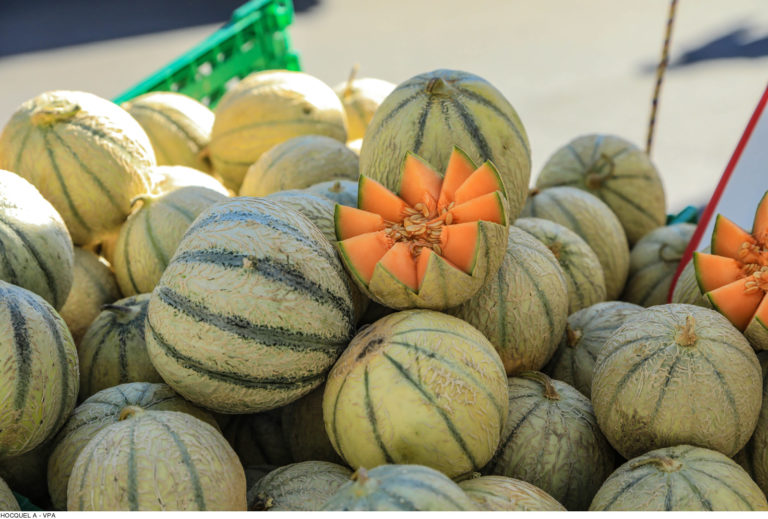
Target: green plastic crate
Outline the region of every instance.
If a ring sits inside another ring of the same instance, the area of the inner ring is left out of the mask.
[[[213,107],[227,90],[228,82],[244,77],[254,71],[272,69],[300,70],[298,54],[292,49],[287,30],[293,19],[293,6],[291,0],[251,0],[234,11],[230,21],[215,33],[175,60],[114,99],[118,104],[150,91],[175,91],[185,94]]]
[[[692,206],[686,206],[683,210],[676,214],[667,216],[667,225],[679,223],[698,223],[698,219],[702,209]]]

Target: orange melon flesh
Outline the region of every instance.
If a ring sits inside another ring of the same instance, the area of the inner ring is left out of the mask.
[[[766,293],[761,290],[758,290],[750,294],[745,293],[746,284],[749,278],[743,278],[709,292],[706,295],[714,307],[727,318],[729,319],[731,323],[741,331],[744,331],[761,302]]]
[[[753,223],[752,234],[757,237],[765,236],[768,231],[768,192],[763,197],[758,205]]]
[[[422,248],[420,253],[417,259],[416,265],[417,285],[420,288],[423,282],[426,272],[428,264],[432,255],[435,254],[431,249],[426,248]]]
[[[713,231],[712,237],[711,250],[713,255],[724,256],[736,259],[739,259],[739,251],[741,246],[745,241],[752,244],[757,243],[753,236],[748,233],[736,224],[722,215],[717,215],[716,222]]]
[[[442,177],[427,164],[411,153],[407,153],[404,163],[399,196],[403,200],[412,207],[419,203],[425,203],[431,212],[435,209],[440,192],[442,181]]]
[[[338,243],[340,251],[348,260],[356,274],[366,285],[370,282],[376,265],[387,253],[390,248],[391,243],[383,231],[365,234],[352,237]]]
[[[463,223],[480,220],[497,223],[503,225],[505,218],[500,192],[496,191],[471,200],[456,206],[450,212],[453,219],[453,223]]]
[[[732,258],[703,253],[695,252],[693,261],[696,269],[696,275],[700,290],[704,293],[711,291],[738,280],[745,277],[740,262]]]
[[[418,290],[419,284],[417,280],[417,266],[408,246],[405,242],[397,242],[380,260],[381,265],[392,274],[400,281],[414,291]]]
[[[475,165],[469,157],[462,151],[458,148],[454,147],[447,166],[438,200],[438,208],[442,208],[454,201],[455,196],[455,192],[470,176],[476,169]]]
[[[361,176],[359,181],[358,208],[370,212],[380,215],[384,220],[392,222],[399,222],[403,220],[404,210],[408,207],[404,201],[381,184],[367,177]]]
[[[383,230],[385,226],[384,220],[381,215],[374,213],[351,207],[337,204],[334,213],[335,228],[337,240],[344,240],[359,235]]]
[[[456,190],[454,199],[457,205],[464,203],[470,200],[495,191],[499,191],[505,193],[503,182],[495,168],[490,162],[486,162],[473,172],[467,180]]]
[[[452,225],[443,226],[440,237],[440,245],[443,257],[458,268],[471,275],[474,266],[478,236],[478,222],[469,222]]]

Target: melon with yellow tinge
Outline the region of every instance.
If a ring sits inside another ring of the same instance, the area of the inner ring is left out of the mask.
[[[600,428],[617,451],[628,459],[652,449],[682,444],[692,444],[719,451],[732,457],[747,443],[757,423],[762,397],[762,375],[759,361],[746,339],[721,315],[715,311],[695,306],[670,304],[651,307],[632,316],[610,337],[598,355],[593,376],[591,397]]]
[[[75,245],[86,245],[117,229],[129,213],[132,198],[151,191],[150,169],[156,162],[150,141],[143,129],[125,110],[107,100],[90,93],[58,90],[44,93],[23,103],[12,116],[0,135],[0,168],[12,171],[30,181],[61,215]]]
[[[290,464],[276,469],[268,473],[255,484],[248,488],[249,510],[260,511],[291,511],[295,512],[320,510],[326,502],[340,487],[349,482],[352,472],[349,468],[333,463],[313,460]]]
[[[353,207],[357,207],[358,191],[358,182],[349,180],[330,180],[332,181],[321,182],[304,189],[305,191],[322,196],[329,199],[338,204]]]
[[[165,166],[157,166],[151,169],[155,182],[155,188],[154,193],[160,194],[183,187],[194,186],[211,189],[225,196],[230,196],[229,191],[224,187],[222,183],[212,176],[200,170],[185,166],[163,165]]]
[[[740,466],[723,454],[709,449],[684,444],[651,451],[629,460],[618,468],[604,483],[590,505],[590,511],[741,511],[768,510],[768,503],[765,496]]]
[[[536,186],[541,189],[557,186],[569,186],[582,189],[596,196],[608,205],[618,217],[625,231],[630,244],[634,244],[649,232],[664,225],[666,218],[665,194],[661,178],[646,152],[625,139],[614,135],[592,134],[578,137],[556,151],[544,165],[536,181]]]
[[[8,512],[13,511],[19,511],[21,510],[17,501],[11,490],[6,483],[1,477],[0,479],[0,511]]]
[[[352,278],[371,299],[383,305],[397,309],[418,308],[443,309],[458,305],[470,298],[497,272],[503,258],[508,225],[506,193],[499,174],[489,161],[477,168],[459,148],[454,148],[446,173],[442,178],[426,161],[408,152],[402,162],[400,188],[397,195],[370,177],[360,176],[357,208],[337,205],[335,215],[337,245],[342,259]]]
[[[335,86],[334,90],[341,100],[344,106],[348,124],[348,140],[352,141],[363,138],[366,130],[374,114],[383,101],[394,89],[396,85],[388,81],[375,78],[355,78],[356,71],[354,69],[348,80]]]
[[[291,138],[303,135],[325,135],[343,143],[347,140],[346,117],[342,103],[330,87],[318,79],[306,73],[283,70],[268,70],[253,73],[245,77],[222,97],[215,109],[215,117],[209,148],[209,155],[215,173],[222,178],[225,186],[237,192],[249,167],[266,151]]]
[[[761,365],[763,377],[763,398],[760,412],[755,430],[748,443],[734,458],[749,474],[765,494],[768,489],[768,351],[763,350],[757,353]]]
[[[489,475],[464,480],[458,483],[464,492],[484,510],[493,511],[566,511],[565,507],[545,491],[525,481],[503,476]]]

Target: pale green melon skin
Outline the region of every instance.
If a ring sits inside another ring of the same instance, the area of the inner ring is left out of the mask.
[[[246,511],[246,484],[244,470],[232,448],[214,427],[186,413],[138,409],[136,413],[103,428],[85,446],[75,462],[67,489],[67,507],[68,511],[145,510],[167,510],[190,511],[201,510]],[[156,477],[145,477],[156,473]]]
[[[356,479],[345,484],[327,500],[322,510],[327,511],[462,511],[478,510],[478,505],[469,498],[458,485],[443,474],[431,468],[419,465],[395,465],[380,466],[365,472],[365,476],[361,478],[362,470],[358,470]]]
[[[665,194],[661,177],[646,152],[625,139],[614,135],[592,134],[578,137],[556,151],[543,166],[535,184],[540,189],[562,185],[575,187],[591,193],[605,202],[618,217],[625,231],[630,244],[635,244],[645,235],[664,224],[666,220]]]
[[[340,487],[349,482],[352,472],[349,468],[333,463],[322,461],[305,461],[281,467],[269,473],[248,489],[249,510],[262,511],[319,511],[331,495],[338,491]]]
[[[694,264],[691,258],[682,270],[673,290],[671,298],[671,303],[680,304],[689,304],[699,306],[706,308],[713,308],[708,298],[700,291],[696,277]],[[709,253],[711,249],[707,248],[705,252]]]
[[[154,167],[150,170],[155,183],[154,193],[163,193],[184,187],[192,186],[203,187],[213,190],[225,196],[230,196],[229,190],[218,180],[206,172],[191,167],[175,165],[165,165]]]
[[[107,426],[117,422],[122,409],[130,405],[136,405],[145,409],[176,411],[188,413],[214,427],[218,427],[212,416],[206,411],[189,403],[179,396],[167,384],[153,384],[141,382],[135,382],[106,389],[97,393],[75,408],[64,426],[53,439],[54,448],[48,461],[47,483],[54,508],[63,511],[67,506],[67,487],[74,464],[85,446],[96,434]]]
[[[761,408],[756,427],[752,436],[746,446],[734,456],[734,460],[738,462],[748,472],[764,493],[768,494],[768,351],[759,351],[757,355],[761,365],[763,377],[763,396]]]
[[[762,375],[759,361],[746,339],[720,313],[695,306],[670,304],[651,307],[633,316],[610,337],[599,354],[596,362],[592,385],[592,400],[600,428],[617,451],[628,459],[653,449],[682,444],[692,444],[719,451],[732,457],[747,443],[757,423],[762,397]],[[694,344],[686,346],[691,336],[686,330],[688,319],[693,319]]]
[[[362,139],[370,122],[378,108],[384,100],[394,89],[396,85],[388,81],[375,78],[350,78],[349,80],[334,86],[334,90],[341,100],[344,106],[348,124],[348,142]]]
[[[624,231],[619,220],[610,208],[595,196],[576,188],[562,186],[549,188],[533,193],[528,199],[520,216],[544,218],[560,224],[575,232],[584,239],[596,254],[603,269],[606,288],[606,300],[617,300],[623,289],[629,272],[630,256],[629,245]]]
[[[568,311],[569,315],[606,299],[606,290],[603,270],[599,260],[594,252],[580,236],[566,227],[551,221],[539,218],[519,218],[513,224],[533,235],[553,252],[564,272],[568,285],[569,306]]]
[[[590,505],[590,511],[733,511],[768,510],[768,504],[765,496],[757,485],[739,465],[720,452],[684,444],[654,450],[632,459],[620,466],[604,483]],[[665,469],[663,463],[668,463],[670,468]]]
[[[464,492],[484,510],[491,511],[566,511],[565,507],[544,491],[534,485],[518,479],[492,475],[478,477],[464,480],[458,483]]]
[[[499,448],[490,466],[490,473],[514,478],[529,482],[545,491],[569,510],[586,510],[592,498],[614,467],[614,453],[598,427],[590,401],[576,389],[560,381],[551,379],[542,373],[526,372],[509,379],[509,413]]]
[[[658,228],[643,236],[633,247],[630,254],[630,272],[622,296],[623,300],[646,307],[667,303],[673,276],[676,272],[680,261],[696,228],[695,224],[685,223],[679,223]]]
[[[326,433],[322,405],[325,386],[324,384],[307,395],[281,409],[281,420],[285,438],[293,461],[298,462],[315,460],[341,464],[345,463],[334,449]]]
[[[495,275],[473,298],[449,312],[473,325],[489,339],[499,353],[508,376],[524,371],[541,369],[550,359],[555,351],[566,324],[569,300],[566,277],[556,258],[540,241],[521,229],[511,225],[509,229],[506,252],[503,263]]]
[[[588,398],[591,396],[591,387],[595,362],[600,351],[612,333],[622,325],[626,319],[642,310],[642,306],[620,301],[609,301],[596,304],[569,315],[564,333],[555,354],[544,370],[550,376],[573,386]]]
[[[6,512],[7,511],[19,511],[20,509],[19,505],[15,497],[5,481],[0,477],[0,511]]]
[[[332,181],[321,182],[305,188],[304,190],[313,194],[320,195],[333,201],[338,204],[353,207],[357,207],[358,195],[358,182],[347,180],[330,180]]]

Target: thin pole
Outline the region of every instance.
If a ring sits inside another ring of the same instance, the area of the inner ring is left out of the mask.
[[[656,75],[656,80],[653,97],[648,131],[646,145],[646,152],[650,157],[652,146],[656,119],[659,100],[663,79],[668,65],[669,57],[669,50],[677,4],[677,0],[671,0],[662,50],[661,59],[657,68]]]

